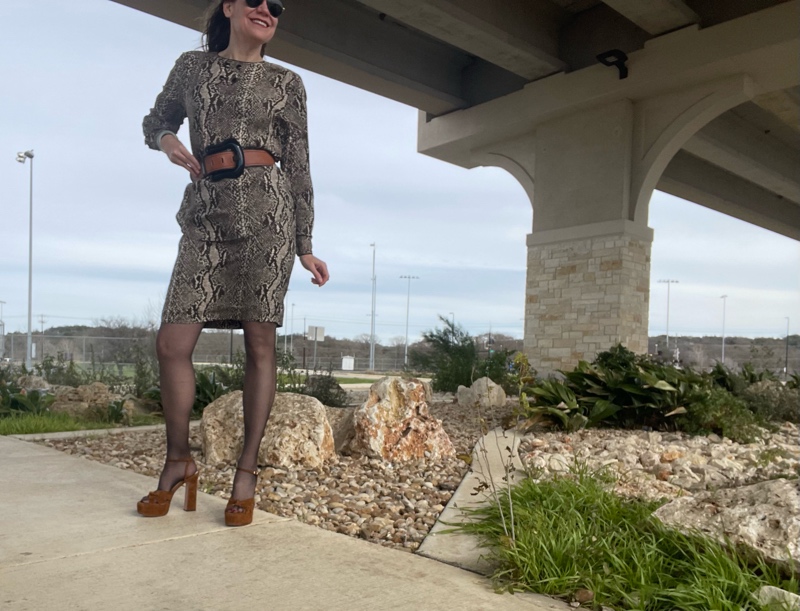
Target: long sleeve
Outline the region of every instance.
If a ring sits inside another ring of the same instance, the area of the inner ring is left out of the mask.
[[[294,73],[288,86],[289,99],[284,114],[285,129],[281,165],[282,170],[288,179],[295,203],[296,229],[296,255],[312,254],[312,232],[314,220],[313,189],[310,173],[310,160],[308,140],[306,94],[301,78]]]
[[[186,117],[186,111],[184,101],[185,86],[184,85],[187,66],[188,54],[184,53],[177,60],[169,75],[163,88],[157,97],[155,104],[143,121],[143,129],[146,146],[156,150],[160,150],[159,141],[165,131],[176,133]]]

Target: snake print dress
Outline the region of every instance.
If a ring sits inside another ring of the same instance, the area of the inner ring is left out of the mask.
[[[311,233],[314,217],[312,184],[310,179],[305,88],[298,74],[270,62],[243,62],[220,57],[216,53],[193,51],[180,55],[153,107],[142,123],[147,146],[159,150],[158,136],[165,130],[176,133],[185,118],[189,119],[191,149],[198,161],[207,147],[233,137],[245,148],[267,149],[281,165],[247,167],[239,178],[227,178],[214,182],[204,177],[187,185],[177,216],[182,235],[162,314],[162,323],[201,323],[210,328],[240,328],[242,321],[274,322],[281,327],[284,314],[283,303],[296,254],[311,254]]]

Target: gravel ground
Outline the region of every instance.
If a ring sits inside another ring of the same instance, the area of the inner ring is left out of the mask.
[[[263,468],[256,490],[256,504],[258,508],[277,515],[289,517],[332,531],[362,538],[382,545],[414,552],[434,524],[468,469],[466,462],[456,458],[433,461],[422,460],[400,464],[390,464],[378,459],[340,455],[322,469],[291,470],[269,467]],[[129,430],[119,434],[51,440],[37,442],[70,454],[131,470],[158,479],[166,450],[165,432]],[[459,454],[470,454],[480,435],[478,413],[453,404],[451,395],[437,395],[429,405],[431,414],[442,421],[444,427]],[[203,459],[199,429],[192,429],[190,444],[200,471],[200,490],[225,499],[229,499],[235,464],[206,464]],[[510,400],[505,409],[496,410],[487,420],[487,428],[493,428],[510,415],[514,405]],[[329,408],[332,420],[345,411]],[[354,393],[353,400],[361,398]]]
[[[407,551],[415,551],[436,521],[470,467],[459,458],[391,464],[379,459],[339,455],[322,469],[289,470],[268,466],[262,470],[256,490],[256,504],[260,509],[330,530]],[[779,477],[796,477],[800,468],[800,451],[797,427],[787,423],[780,431],[755,444],[738,444],[715,436],[693,437],[681,434],[597,429],[571,433],[542,430],[524,437],[519,454],[526,464],[541,470],[543,477],[566,470],[578,458],[593,467],[609,466],[621,476],[616,487],[617,493],[642,498],[668,498],[732,485],[736,486]],[[37,441],[64,452],[148,475],[157,481],[166,451],[164,430],[140,431],[133,429],[118,434]],[[470,454],[481,433],[478,411],[456,405],[451,394],[437,394],[429,405],[430,413],[441,421],[458,454]],[[200,471],[200,490],[229,499],[235,464],[208,464],[203,460],[199,429],[192,428],[190,444]],[[509,400],[504,408],[485,415],[487,430],[505,423],[510,417],[516,402]],[[359,405],[367,396],[364,391],[350,392],[350,406]],[[347,409],[327,408],[332,425],[346,413]]]

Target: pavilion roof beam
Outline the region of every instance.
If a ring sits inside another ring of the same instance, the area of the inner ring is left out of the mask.
[[[655,36],[699,22],[701,18],[681,0],[603,0],[605,4],[631,21],[651,35]]]
[[[800,129],[800,88],[795,87],[787,90],[780,90],[754,97],[753,102],[762,108],[768,111],[795,130]]]
[[[381,22],[377,13],[368,9],[354,0],[292,0],[291,7],[281,18],[281,25],[269,46],[269,56],[308,69],[438,115],[470,105],[463,88],[463,71],[477,63],[474,57],[447,44],[388,20]],[[208,4],[206,0],[114,0],[119,3],[197,30],[201,27],[201,17]],[[495,72],[506,73],[502,69],[486,64],[484,73],[487,80],[491,80]]]
[[[796,240],[800,240],[800,227],[797,222],[800,212],[800,206],[743,178],[730,173],[683,150],[675,155],[665,170],[656,187],[660,191],[688,200],[747,222],[752,223]]]
[[[558,58],[558,23],[563,17],[563,11],[549,3],[536,0],[504,0],[502,10],[498,10],[488,3],[471,0],[371,0],[356,1],[413,28],[531,81],[565,70],[567,65]]]
[[[800,204],[800,186],[798,168],[800,168],[800,154],[772,137],[734,115],[724,115],[707,125],[690,139],[682,148],[693,155],[791,201]]]

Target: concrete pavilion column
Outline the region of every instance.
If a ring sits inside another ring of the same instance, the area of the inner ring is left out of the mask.
[[[650,197],[667,164],[693,134],[724,111],[753,97],[753,85],[745,75],[737,75],[633,100],[623,99],[592,107],[586,107],[540,122],[526,134],[471,151],[473,163],[502,167],[516,177],[530,197],[533,208],[533,228],[528,237],[524,348],[534,366],[543,372],[572,368],[580,360],[590,360],[599,352],[621,343],[636,353],[647,352],[648,331],[650,255],[653,233],[647,224]]]
[[[650,252],[653,233],[646,223],[646,205],[633,221],[631,211],[632,146],[634,127],[634,105],[628,99],[564,116],[537,126],[534,137],[533,182],[535,186],[533,231],[528,237],[524,348],[536,367],[542,371],[572,368],[580,359],[590,359],[597,353],[619,343],[638,353],[646,352],[648,336]]]
[[[646,353],[648,338],[649,282],[652,229],[638,227],[632,222],[621,219],[530,233],[528,237],[524,349],[537,369],[543,372],[572,368],[580,359],[589,360],[597,353],[619,343],[638,353]]]

